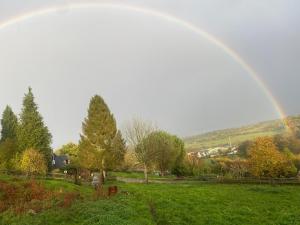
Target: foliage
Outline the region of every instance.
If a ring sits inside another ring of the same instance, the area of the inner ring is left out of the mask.
[[[14,165],[13,161],[16,156],[17,152],[17,134],[18,122],[17,117],[9,106],[7,106],[4,111],[2,115],[1,124],[2,129],[1,129],[0,150],[0,168],[5,169],[13,169]]]
[[[255,142],[251,146],[249,150],[249,161],[250,171],[253,176],[258,177],[273,177],[290,176],[295,174],[296,170],[295,166],[292,163],[286,156],[279,152],[271,137],[263,137],[261,138],[257,138]]]
[[[286,133],[281,135],[276,135],[274,138],[274,142],[276,146],[277,146],[279,150],[283,150],[287,148],[293,153],[295,154],[299,154],[300,152],[300,139],[299,139],[294,135],[290,133]]]
[[[126,137],[127,140],[130,145],[130,147],[134,149],[135,155],[136,158],[139,163],[143,165],[145,178],[145,181],[148,182],[148,171],[152,164],[153,164],[154,155],[153,149],[149,148],[146,148],[145,141],[145,140],[150,134],[156,130],[156,128],[153,124],[149,122],[145,122],[139,119],[133,119],[127,126],[125,131]]]
[[[9,178],[4,180],[0,180],[0,212],[4,216],[6,212],[15,217],[25,215],[33,215],[37,216],[37,214],[41,213],[46,210],[53,208],[61,207],[66,208],[70,207],[75,201],[81,199],[80,192],[71,190],[73,191],[66,190],[64,182],[60,182],[56,188],[52,189],[48,187],[47,183],[53,183],[53,181],[33,180],[25,180],[18,178]],[[1,223],[3,221],[0,219]]]
[[[121,131],[118,131],[114,138],[113,138],[111,147],[107,152],[106,154],[105,169],[109,169],[110,170],[114,169],[119,168],[121,167],[125,159],[125,155],[127,150],[126,143],[122,136]]]
[[[32,148],[38,150],[44,157],[46,161],[48,169],[52,168],[51,167],[52,161],[52,151],[51,146],[52,137],[48,129],[44,124],[42,117],[38,111],[38,107],[34,100],[34,96],[30,87],[28,91],[23,100],[23,106],[22,111],[20,117],[20,123],[17,134],[18,143],[19,151],[22,152],[27,149]]]
[[[127,151],[124,157],[124,161],[121,167],[121,171],[131,171],[136,170],[138,166],[138,162],[136,158],[135,153],[132,151]]]
[[[286,132],[286,129],[282,120],[275,120],[273,121],[269,121],[263,122],[256,124],[244,126],[237,128],[227,129],[223,130],[219,130],[207,133],[200,135],[193,136],[185,139],[186,148],[189,150],[200,150],[202,149],[229,145],[229,138],[230,136],[232,145],[237,146],[241,144],[242,142],[255,140],[257,137],[266,136],[274,136],[278,134],[282,134]],[[293,121],[297,121],[296,124],[300,124],[299,120],[300,116],[291,118]]]
[[[31,148],[24,151],[22,155],[20,165],[20,169],[29,176],[36,175],[45,175],[47,171],[47,168],[45,160],[44,155],[40,153],[40,152],[36,150]]]
[[[229,184],[231,185],[221,184],[190,183],[168,184],[152,184],[148,185],[138,184],[122,184],[118,185],[124,192],[110,199],[102,199],[95,201],[90,201],[86,199],[83,201],[75,201],[71,207],[61,210],[57,208],[51,208],[32,216],[25,213],[19,216],[9,213],[4,213],[0,215],[0,221],[4,224],[15,224],[22,225],[33,224],[62,225],[72,224],[109,225],[107,224],[120,225],[128,224],[133,225],[151,225],[155,224],[190,225],[206,224],[223,225],[236,225],[241,224],[245,225],[264,224],[297,224],[300,219],[299,208],[300,200],[300,188],[296,186],[246,185]],[[60,190],[62,188],[64,192],[70,189],[86,193],[89,189],[84,186],[77,186],[61,181],[43,181],[46,188],[50,183],[53,188]]]
[[[148,156],[155,166],[160,172],[163,177],[167,171],[171,171],[175,166],[176,162],[178,167],[182,164],[182,162],[184,155],[184,145],[182,141],[178,137],[170,135],[166,132],[162,131],[157,131],[150,134],[142,141],[141,145],[149,154]]]
[[[4,111],[2,115],[1,124],[2,129],[1,130],[1,136],[0,143],[4,142],[6,139],[10,139],[10,140],[15,142],[16,140],[17,135],[18,121],[17,117],[12,110],[11,107],[7,106]]]
[[[76,184],[80,184],[79,177],[78,179],[80,168],[80,161],[78,155],[79,151],[79,147],[77,144],[71,143],[67,143],[69,144],[64,145],[59,149],[56,151],[58,155],[67,155],[69,159],[69,164],[67,165],[63,169],[68,171],[68,174],[72,174],[74,177],[74,183]]]
[[[110,111],[107,105],[101,96],[95,95],[91,100],[89,105],[88,114],[83,123],[82,128],[82,133],[80,142],[79,147],[79,154],[80,162],[82,167],[91,170],[98,170],[102,171],[105,167],[105,162],[110,156],[109,152],[112,150],[112,142],[115,136],[117,131],[116,126],[116,122],[113,115]]]
[[[9,138],[6,138],[5,140],[0,143],[0,168],[2,169],[6,169],[10,170],[15,168],[15,161],[17,154],[17,147],[15,141]]]
[[[216,160],[220,169],[219,174],[220,174],[224,176],[229,175],[235,178],[238,178],[245,177],[249,170],[249,164],[247,160],[245,159],[236,158],[234,159],[225,158],[221,158]]]

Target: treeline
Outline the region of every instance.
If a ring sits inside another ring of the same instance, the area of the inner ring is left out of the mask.
[[[38,107],[35,101],[31,87],[23,98],[23,106],[19,117],[15,114],[10,106],[6,107],[2,115],[1,124],[0,155],[0,165],[1,169],[17,170],[34,171],[38,161],[40,163],[40,173],[46,173],[46,171],[51,169],[52,150],[51,147],[52,137],[47,127],[44,123],[42,116],[38,111]]]
[[[293,126],[289,126],[290,130],[283,134],[272,137],[260,137],[252,141],[247,141],[241,144],[238,149],[238,155],[227,157],[221,157],[205,159],[200,159],[196,157],[187,157],[185,161],[185,169],[184,174],[192,176],[198,176],[211,174],[215,174],[230,178],[241,178],[245,177],[266,178],[281,178],[296,177],[300,169],[300,133],[297,127],[291,128]]]
[[[184,143],[181,139],[164,131],[161,131],[151,124],[135,119],[129,123],[125,130],[127,142],[118,128],[114,116],[102,97],[96,95],[91,98],[87,112],[87,115],[82,124],[82,131],[78,144],[69,143],[64,145],[54,153],[61,155],[67,155],[70,163],[62,170],[68,170],[68,174],[74,175],[75,183],[79,182],[79,176],[84,172],[98,172],[103,182],[107,171],[124,169],[125,159],[128,158],[129,152],[133,153],[135,160],[134,164],[140,166],[144,169],[146,182],[147,178],[148,170],[159,170],[162,176],[173,171],[179,170],[185,157]],[[39,112],[31,87],[23,98],[23,104],[22,111],[18,117],[8,105],[2,114],[1,125],[0,154],[0,169],[13,170],[19,170],[29,175],[44,174],[51,171],[53,167],[52,163],[53,151],[51,147],[52,137]]]
[[[98,172],[103,183],[107,171],[118,170],[143,170],[146,183],[148,179],[148,173],[155,171],[161,175],[172,174],[179,176],[198,176],[210,174],[216,174],[231,177],[256,177],[260,178],[295,177],[300,169],[300,129],[290,121],[286,121],[290,130],[285,134],[272,137],[260,137],[255,140],[242,143],[239,147],[239,154],[236,156],[205,159],[187,155],[185,149],[184,142],[176,136],[160,130],[150,122],[134,119],[128,123],[124,130],[124,136],[118,128],[116,121],[108,106],[102,97],[96,95],[91,98],[87,112],[87,115],[82,124],[82,130],[79,142],[75,144],[69,143],[56,150],[56,154],[68,156],[70,163],[63,169],[68,171],[68,174],[74,175],[75,182],[79,183],[79,176],[83,176],[84,171],[90,178],[90,173]],[[13,170],[19,170],[29,175],[36,174],[45,174],[52,170],[52,161],[53,151],[51,147],[52,137],[39,112],[31,87],[23,98],[23,107],[18,117],[8,105],[2,114],[1,125],[0,152],[0,169]]]
[[[88,110],[88,114],[83,123],[81,138],[78,144],[70,143],[57,150],[57,154],[65,154],[69,155],[71,163],[66,167],[70,174],[74,174],[75,182],[78,182],[78,175],[87,170],[90,172],[98,172],[100,175],[100,182],[104,182],[107,172],[114,170],[129,170],[138,167],[144,169],[145,181],[148,182],[148,175],[149,171],[158,170],[162,176],[175,170],[182,165],[185,155],[184,143],[181,139],[164,131],[159,130],[151,124],[138,119],[134,119],[128,123],[125,132],[126,142],[122,135],[121,131],[117,129],[116,122],[113,115],[104,101],[101,97],[96,95],[91,99]],[[128,166],[128,161],[132,160],[132,165]],[[131,158],[132,154],[135,157]]]

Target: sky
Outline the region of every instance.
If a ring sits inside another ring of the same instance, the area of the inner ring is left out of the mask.
[[[103,97],[116,117],[119,129],[121,130],[130,119],[137,117],[154,122],[160,128],[183,137],[223,128],[236,127],[266,120],[277,119],[279,115],[266,93],[239,63],[210,41],[181,25],[160,17],[148,15],[134,11],[103,7],[91,7],[82,9],[68,9],[45,15],[36,16],[0,29],[0,112],[9,104],[18,115],[21,109],[22,98],[30,85],[33,89],[40,111],[53,136],[53,148],[71,141],[77,142],[81,131],[81,123],[86,115],[90,98],[97,93]],[[300,76],[300,65],[298,61],[300,57],[300,2],[296,0],[265,0],[261,1],[245,0],[145,0],[99,1],[93,1],[141,8],[170,15],[185,21],[209,33],[239,54],[258,74],[287,115],[300,114],[300,105],[298,101]],[[65,6],[69,4],[84,2],[76,1],[0,0],[0,24],[17,16],[52,6]]]

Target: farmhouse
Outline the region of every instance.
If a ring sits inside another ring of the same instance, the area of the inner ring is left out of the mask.
[[[70,161],[68,156],[66,155],[56,155],[55,152],[52,156],[52,163],[53,169],[61,169],[65,167],[66,165],[70,164]]]

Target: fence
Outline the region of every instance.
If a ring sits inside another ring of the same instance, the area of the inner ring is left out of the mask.
[[[194,182],[213,183],[236,184],[273,184],[271,185],[277,184],[300,185],[300,177],[286,178],[260,178],[260,179],[252,177],[248,177],[230,178],[213,174],[211,175],[206,175],[195,177],[184,177],[172,179],[173,178],[148,179],[154,183],[167,183]],[[58,173],[49,173],[44,176],[36,176],[37,179],[47,179],[62,180],[72,182],[74,182],[74,177],[70,175],[66,174]],[[20,171],[8,170],[0,170],[0,174],[10,175],[15,176],[22,177],[26,177],[26,175]],[[129,178],[115,177],[115,180],[126,182],[142,183],[145,180],[136,178]]]

